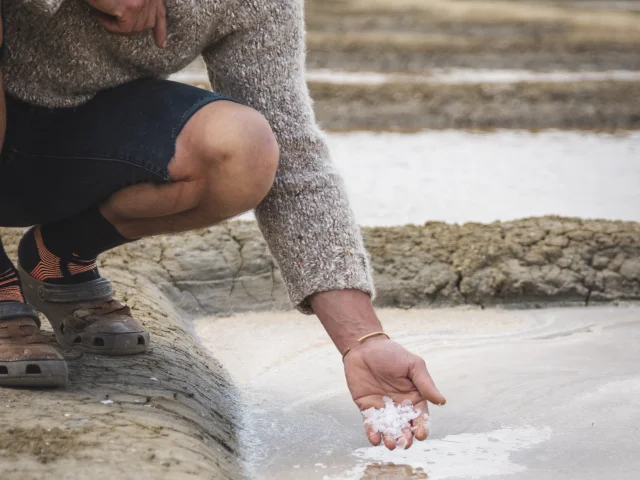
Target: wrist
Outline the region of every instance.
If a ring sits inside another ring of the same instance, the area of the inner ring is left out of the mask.
[[[343,362],[349,353],[357,349],[362,346],[365,342],[369,343],[373,343],[377,340],[390,340],[389,336],[386,332],[382,331],[378,331],[366,335],[358,339],[357,344],[354,345],[345,349],[343,353],[342,358]]]
[[[341,290],[319,293],[310,298],[310,302],[314,312],[318,317],[340,353],[344,354],[345,350],[358,344],[359,339],[369,334],[384,330],[373,309],[370,298],[366,293],[354,290]]]

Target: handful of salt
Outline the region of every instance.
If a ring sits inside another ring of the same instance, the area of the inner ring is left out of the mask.
[[[415,409],[410,401],[406,400],[400,404],[394,403],[392,399],[388,397],[383,397],[385,407],[378,409],[372,408],[362,411],[365,425],[369,425],[373,430],[380,433],[386,438],[393,438],[401,448],[406,448],[406,439],[404,438],[403,429],[410,425],[410,422],[424,415],[425,426],[428,430],[430,421],[428,414]]]

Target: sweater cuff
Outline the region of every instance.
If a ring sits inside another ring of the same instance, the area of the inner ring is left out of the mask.
[[[368,294],[373,301],[375,297],[375,290],[370,269],[369,260],[366,254],[354,253],[346,251],[334,258],[332,264],[311,272],[298,271],[298,280],[289,284],[291,300],[299,311],[309,315],[314,313],[310,304],[310,298],[313,294],[336,290],[358,290]],[[325,272],[319,277],[318,272]]]

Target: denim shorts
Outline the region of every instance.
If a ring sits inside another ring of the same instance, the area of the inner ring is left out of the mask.
[[[34,106],[11,97],[7,97],[7,128],[4,146],[0,158],[0,226],[27,226],[55,221],[69,217],[103,201],[112,194],[128,186],[141,183],[165,183],[171,181],[168,166],[175,153],[177,136],[193,114],[206,105],[215,101],[229,99],[202,89],[170,81],[155,79],[144,79],[134,81],[100,93],[87,103],[74,108],[46,108]]]

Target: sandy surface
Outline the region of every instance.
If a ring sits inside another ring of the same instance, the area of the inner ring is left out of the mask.
[[[243,392],[244,424],[241,442],[248,453],[249,471],[254,479],[383,479],[418,478],[499,478],[508,473],[512,479],[635,479],[640,465],[640,366],[640,308],[590,308],[519,311],[491,310],[381,311],[383,321],[394,338],[426,358],[431,372],[449,402],[446,407],[432,409],[434,428],[430,439],[406,451],[391,452],[367,446],[356,409],[349,399],[341,369],[340,358],[315,320],[296,314],[267,314],[196,321],[196,330],[206,347],[226,366]]]

